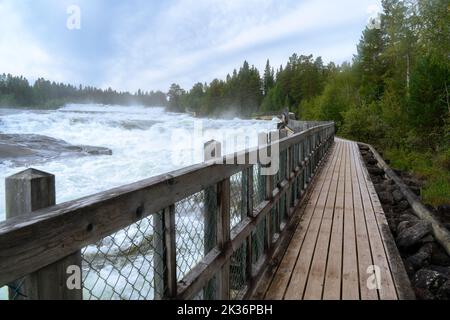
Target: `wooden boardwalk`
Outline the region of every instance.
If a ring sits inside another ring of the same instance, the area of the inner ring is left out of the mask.
[[[257,291],[261,296],[255,298],[295,300],[299,299],[312,300],[349,300],[408,299],[412,298],[408,279],[401,260],[389,230],[385,216],[377,195],[363,163],[356,142],[337,139],[328,159],[315,180],[307,204],[300,209],[301,218],[279,264],[262,283]]]

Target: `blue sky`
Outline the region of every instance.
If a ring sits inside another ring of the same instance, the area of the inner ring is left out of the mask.
[[[208,82],[215,78],[225,78],[226,74],[239,67],[245,59],[259,68],[263,68],[268,57],[275,67],[286,62],[291,53],[321,55],[326,62],[333,61],[340,63],[351,59],[356,50],[356,45],[368,20],[380,6],[380,0],[186,0],[157,1],[136,0],[0,0],[0,72],[23,75],[33,80],[41,76],[53,80],[77,84],[92,85],[104,88],[110,86],[119,90],[167,90],[173,81],[188,89],[196,82]],[[69,15],[66,9],[71,5],[78,5],[81,13],[81,29],[71,31],[65,26]]]

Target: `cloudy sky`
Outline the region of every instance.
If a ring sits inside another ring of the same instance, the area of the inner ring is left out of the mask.
[[[292,53],[321,55],[325,61],[341,63],[352,58],[362,31],[369,19],[379,7],[380,0],[167,0],[0,0],[0,73],[23,75],[32,80],[42,76],[51,80],[102,87],[111,87],[121,90],[167,90],[171,83],[175,82],[187,88],[196,82],[211,81],[214,77],[223,78],[230,72],[241,65],[244,58],[262,70],[267,58],[276,66],[285,62]],[[80,29],[68,29],[67,20],[72,17],[67,11],[72,4],[80,8]]]

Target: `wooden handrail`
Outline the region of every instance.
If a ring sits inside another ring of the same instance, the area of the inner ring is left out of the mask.
[[[267,179],[267,199],[258,206],[231,231],[231,237],[222,237],[217,245],[178,285],[177,291],[170,285],[168,297],[189,299],[210,280],[218,268],[222,268],[236,250],[249,238],[259,222],[267,218],[270,211],[283,195],[290,193],[293,184],[301,175],[304,186],[308,184],[316,167],[331,145],[334,134],[334,123],[327,123],[288,137],[261,146],[196,165],[86,197],[19,216],[0,223],[0,286],[37,271],[70,255],[148,216],[165,210],[164,221],[172,234],[165,237],[175,236],[174,224],[168,215],[174,215],[174,204],[213,185],[220,185],[219,192],[229,187],[228,179],[235,174],[253,167],[253,164],[243,164],[221,165],[231,158],[257,159],[260,150],[274,147],[278,143],[280,152],[287,151],[289,160],[294,146],[307,141],[308,151],[298,162],[287,166],[286,176],[276,185],[270,184],[271,178]],[[170,239],[164,239],[171,248],[170,256],[165,261],[176,263]],[[172,270],[169,276],[173,284],[174,275]]]

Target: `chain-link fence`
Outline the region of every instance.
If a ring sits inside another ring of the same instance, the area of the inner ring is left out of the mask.
[[[217,245],[217,221],[219,205],[218,186],[214,184],[173,204],[170,208],[143,218],[137,222],[82,249],[82,272],[83,298],[95,300],[137,300],[162,299],[168,296],[168,262],[172,252],[176,263],[172,264],[172,270],[178,282],[183,280]],[[312,166],[303,170],[288,187],[287,193],[282,194],[272,206],[267,218],[260,219],[256,227],[235,251],[225,265],[229,267],[229,295],[231,299],[242,299],[248,290],[251,271],[262,259],[268,246],[272,245],[268,232],[272,235],[280,232],[280,224],[287,221],[289,209],[294,207],[311,175]],[[234,228],[247,217],[253,215],[252,211],[264,202],[268,198],[267,181],[268,177],[263,175],[261,165],[257,164],[229,176],[230,220],[230,229]],[[306,139],[300,143],[280,152],[279,171],[273,178],[274,188],[281,186],[281,182],[289,179],[288,175],[309,155],[314,146]],[[218,298],[217,282],[217,274],[193,298],[205,300]],[[9,299],[26,299],[24,287],[27,281],[25,277],[9,285]],[[168,215],[171,219],[171,228],[167,224]],[[173,244],[172,248],[167,247],[169,242]]]
[[[242,171],[230,177],[230,207],[231,229],[232,229],[238,224],[242,221],[243,217],[247,216],[247,185],[248,177]]]
[[[230,273],[230,300],[241,300],[246,292],[248,283],[247,264],[248,264],[246,251],[247,249],[247,244],[246,242],[237,250],[233,254],[231,258],[229,275]]]
[[[118,300],[148,300],[164,294],[164,288],[160,286],[164,281],[157,281],[164,275],[163,251],[158,250],[158,242],[162,236],[155,227],[157,215],[142,219],[136,223],[105,238],[93,245],[86,247],[82,251],[83,299]]]

